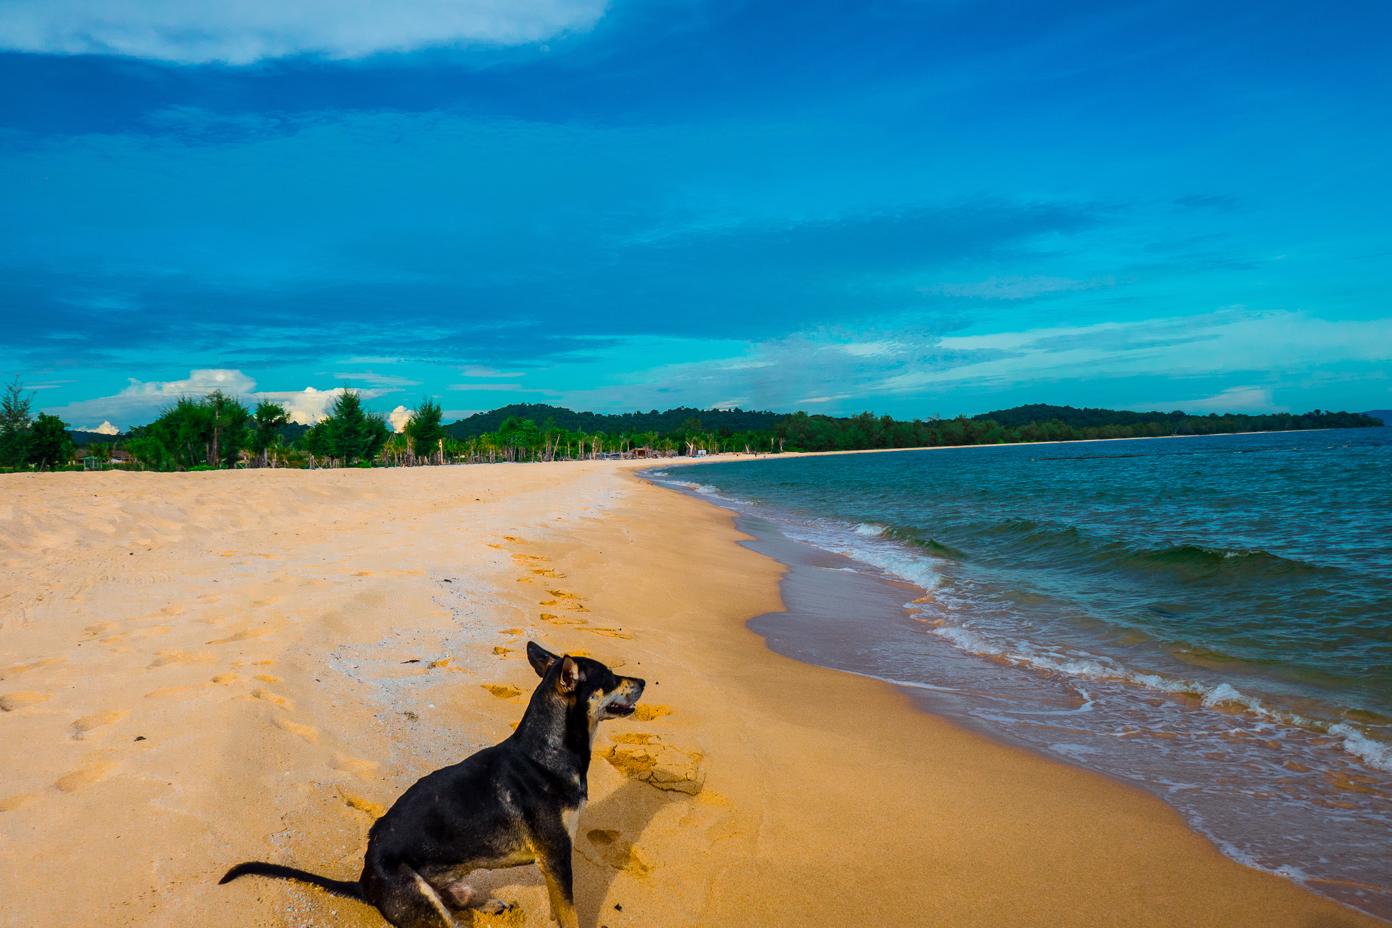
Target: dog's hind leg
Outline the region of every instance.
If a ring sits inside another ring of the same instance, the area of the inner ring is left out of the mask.
[[[435,888],[411,867],[401,864],[381,882],[372,900],[384,917],[396,928],[460,928],[458,921]]]
[[[483,894],[461,878],[444,884],[437,883],[433,884],[445,904],[455,911],[474,910],[493,915],[499,914],[511,908],[510,904]]]

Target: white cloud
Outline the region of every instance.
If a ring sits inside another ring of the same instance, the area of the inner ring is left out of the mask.
[[[339,396],[347,392],[355,392],[363,399],[372,399],[391,391],[380,389],[362,390],[340,387],[324,390],[308,387],[300,391],[266,391],[246,394],[246,399],[250,401],[267,400],[281,404],[287,409],[289,421],[296,424],[311,425],[326,417]]]
[[[1206,314],[1079,327],[1060,327],[939,339],[938,346],[953,353],[950,363],[921,365],[881,379],[872,392],[909,393],[951,385],[1006,386],[1018,383],[1129,376],[1179,377],[1267,372],[1304,372],[1339,362],[1376,363],[1392,361],[1392,319],[1331,321],[1293,312],[1252,312],[1237,308]]]
[[[79,428],[78,431],[83,431],[96,434],[109,435],[115,435],[119,434],[119,429],[112,423],[108,420],[104,420],[100,425],[86,428]]]
[[[790,409],[804,407],[842,413],[883,407],[885,398],[911,397],[919,415],[970,408],[976,396],[1012,389],[1035,391],[1052,384],[1070,384],[1079,398],[1097,394],[1106,379],[1143,377],[1160,385],[1204,377],[1214,391],[1228,384],[1266,383],[1293,392],[1314,373],[1345,367],[1365,383],[1375,370],[1392,360],[1392,319],[1332,320],[1286,311],[1256,312],[1236,307],[1197,315],[944,336],[903,327],[897,331],[853,334],[812,332],[746,345],[724,359],[658,366],[626,376],[626,383],[563,393],[561,403],[576,408],[609,409],[648,408],[659,395],[661,405],[687,404],[704,408],[735,395],[746,408]],[[1177,404],[1179,409],[1246,411],[1277,409],[1268,389],[1244,386]]]
[[[388,414],[387,419],[393,429],[397,433],[401,433],[413,417],[413,411],[402,405],[398,405]]]
[[[126,396],[151,396],[175,398],[194,395],[205,395],[217,390],[236,395],[248,393],[255,387],[255,381],[240,370],[232,369],[194,369],[186,379],[160,382],[154,381],[145,382],[130,377],[129,384],[120,394]]]
[[[605,0],[398,0],[394,4],[369,0],[8,0],[0,17],[0,49],[51,54],[112,54],[187,64],[217,62],[240,65],[298,54],[344,59],[437,46],[471,43],[510,45],[542,41],[566,32],[590,29],[605,11]]]
[[[1261,413],[1284,412],[1286,408],[1275,404],[1271,389],[1253,386],[1235,386],[1203,398],[1135,405],[1131,408],[1141,411],[1165,411],[1178,410],[1191,413],[1228,412]]]
[[[308,387],[298,391],[257,391],[255,380],[238,369],[195,369],[185,379],[166,381],[146,381],[130,378],[127,386],[116,394],[77,402],[45,410],[71,421],[102,417],[128,421],[141,421],[154,419],[163,408],[184,397],[202,397],[218,389],[250,405],[265,399],[286,406],[291,422],[310,425],[322,419],[336,399],[351,388],[338,387],[324,390]],[[353,390],[364,400],[376,398],[394,391],[390,387]]]

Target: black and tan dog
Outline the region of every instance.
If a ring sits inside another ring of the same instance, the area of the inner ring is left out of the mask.
[[[508,907],[503,902],[485,897],[463,881],[471,871],[537,863],[547,883],[553,916],[562,928],[576,928],[572,881],[572,844],[580,810],[586,799],[592,737],[600,720],[631,715],[645,685],[640,678],[617,676],[601,662],[582,657],[557,656],[529,641],[526,654],[541,679],[513,736],[456,764],[431,773],[409,788],[371,829],[362,873],[357,881],[337,881],[290,867],[260,862],[238,863],[219,881],[223,884],[246,874],[298,880],[373,905],[396,928],[456,928],[454,912],[472,908],[496,913]]]

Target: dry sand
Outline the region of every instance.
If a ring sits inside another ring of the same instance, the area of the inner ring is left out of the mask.
[[[356,876],[369,822],[417,777],[507,735],[536,681],[520,651],[527,636],[556,649],[581,650],[650,681],[643,713],[602,726],[577,843],[577,902],[583,926],[930,925],[1348,926],[1375,923],[1280,880],[1227,861],[1158,800],[1120,784],[971,734],[917,710],[891,686],[790,661],[767,650],[745,621],[778,606],[778,565],[741,547],[729,513],[633,479],[627,465],[600,462],[379,471],[20,475],[0,478],[0,860],[0,926],[382,926],[374,910],[287,883],[250,879],[214,886],[227,865],[248,858],[276,860],[345,879]],[[534,867],[494,874],[491,885],[520,910],[475,924],[548,925],[544,891]]]

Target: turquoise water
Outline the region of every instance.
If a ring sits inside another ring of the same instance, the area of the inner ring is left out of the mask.
[[[930,707],[1079,763],[1140,783],[1169,799],[1229,854],[1386,917],[1392,910],[1392,654],[1392,428],[1255,435],[994,447],[720,463],[655,475],[743,512],[758,534],[775,533],[835,557],[827,571],[857,569],[905,586],[905,611],[868,622],[866,616],[823,617],[779,633],[797,655],[919,688]],[[855,639],[817,634],[840,620]]]

